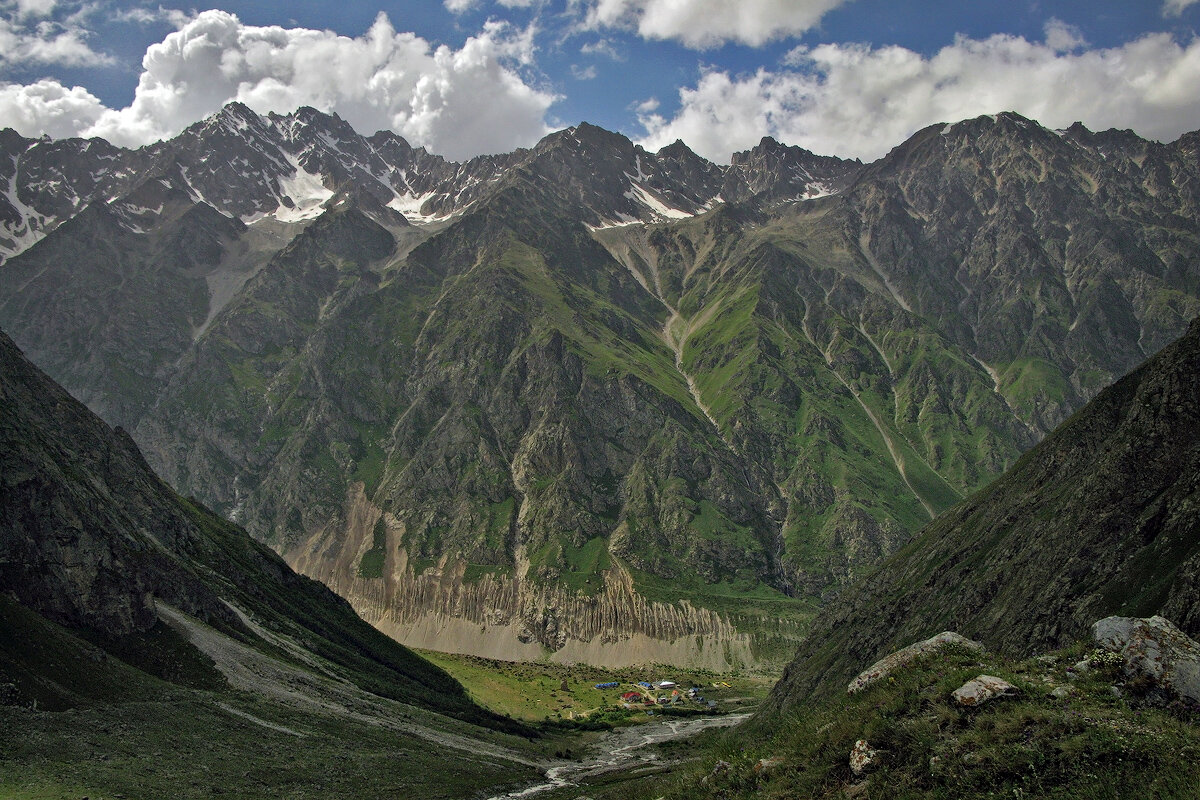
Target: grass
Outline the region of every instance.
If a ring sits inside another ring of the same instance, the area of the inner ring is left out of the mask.
[[[0,706],[0,796],[17,800],[47,800],[91,798],[259,798],[263,797],[388,798],[401,797],[459,798],[532,778],[534,773],[473,758],[459,751],[442,751],[418,737],[368,723],[300,713],[280,706],[242,699],[219,702],[200,694],[159,702],[133,702],[47,714]],[[283,732],[245,718],[243,714],[300,734]],[[445,769],[446,759],[454,759],[454,769]]]
[[[1062,404],[1071,390],[1069,383],[1058,368],[1049,362],[1042,359],[1029,357],[1015,360],[1000,370],[1001,378],[1001,387],[1005,395],[1015,406],[1028,412],[1036,407],[1043,398],[1049,402]]]
[[[382,578],[386,558],[387,532],[386,523],[381,515],[373,530],[372,548],[363,553],[357,571],[359,577],[370,578]]]
[[[403,729],[412,725],[535,753],[545,745],[476,727],[407,705],[365,695],[352,714],[314,712],[312,706],[231,689],[209,660],[163,623],[147,633],[104,642],[104,649],[5,598],[0,598],[0,797],[45,800],[64,798],[257,798],[261,797],[386,798],[401,796],[458,798],[532,779],[536,771],[458,749],[446,749]],[[448,758],[454,758],[454,770],[441,768]]]
[[[604,578],[602,573],[611,566],[608,549],[608,540],[604,537],[595,537],[585,542],[580,548],[565,546],[562,551],[562,559],[567,567],[561,574],[562,581],[574,591],[594,594],[604,589]]]

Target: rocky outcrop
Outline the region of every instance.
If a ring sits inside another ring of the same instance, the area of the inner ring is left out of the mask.
[[[953,701],[960,707],[969,708],[978,707],[999,697],[1010,696],[1019,693],[1017,687],[1005,680],[991,675],[981,674],[954,691],[951,696]]]
[[[406,645],[508,660],[548,660],[564,663],[587,663],[613,667],[662,663],[724,671],[754,665],[751,638],[714,612],[684,602],[673,604],[647,601],[635,588],[628,572],[617,563],[603,574],[603,589],[587,594],[499,569],[468,575],[473,566],[463,559],[444,556],[435,564],[416,564],[405,547],[405,528],[397,519],[365,499],[362,484],[354,484],[347,495],[343,528],[325,531],[286,555],[296,570],[320,580],[349,601],[362,618]],[[373,552],[382,556],[378,574],[363,574]]]
[[[954,632],[946,631],[922,641],[915,643],[893,653],[878,661],[859,674],[847,687],[847,694],[854,694],[864,690],[880,680],[889,676],[895,671],[908,665],[920,657],[938,652],[948,647],[959,647],[979,652],[983,650],[983,646],[979,643],[968,639]]]
[[[1144,619],[1114,616],[1097,621],[1092,628],[1093,639],[1101,647],[1122,656],[1124,676],[1136,690],[1144,693],[1149,690],[1157,689],[1190,702],[1200,704],[1200,645],[1164,617],[1156,616]]]

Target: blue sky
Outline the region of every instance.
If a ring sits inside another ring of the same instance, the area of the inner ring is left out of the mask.
[[[1147,136],[1166,140],[1200,126],[1200,1],[1039,0],[1035,2],[851,0],[437,0],[418,2],[229,2],[201,6],[88,0],[0,0],[0,123],[27,134],[100,135],[131,146],[172,134],[233,98],[264,112],[307,103],[340,113],[362,131],[390,127],[416,143],[456,158],[531,144],[548,130],[585,120],[622,132],[652,148],[680,138],[715,161],[768,135],[824,153],[873,159],[925,124],[1012,109],[1059,128],[1079,118],[1091,127],[1132,127]]]

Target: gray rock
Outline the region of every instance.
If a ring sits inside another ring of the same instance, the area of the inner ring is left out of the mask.
[[[782,763],[782,759],[772,758],[763,758],[758,760],[753,768],[753,772],[758,775],[764,777],[768,776],[774,772]]]
[[[1143,619],[1113,616],[1097,621],[1093,626],[1093,638],[1100,647],[1121,654],[1124,660],[1123,670],[1128,681],[1164,690],[1168,693],[1195,702],[1200,702],[1200,645],[1181,631],[1165,617],[1157,616]]]
[[[865,775],[877,768],[880,764],[883,753],[881,750],[871,747],[865,739],[858,739],[855,744],[849,758],[849,765],[853,774],[858,777]]]
[[[936,652],[951,646],[959,646],[980,652],[984,649],[983,645],[953,632],[947,631],[911,645],[893,653],[878,661],[861,673],[848,685],[847,694],[854,694],[861,691],[897,670],[911,663],[921,656],[930,653]]]
[[[981,674],[952,693],[952,698],[961,707],[976,707],[998,697],[1007,696],[1020,693],[1016,687],[1003,679],[993,676]]]

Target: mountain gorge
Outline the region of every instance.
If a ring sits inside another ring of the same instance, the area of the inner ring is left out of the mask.
[[[169,141],[131,152],[100,141],[1,139],[9,191],[0,198],[0,323],[34,361],[107,420],[129,430],[155,469],[178,490],[203,500],[349,599],[365,618],[402,641],[498,656],[628,663],[674,661],[719,667],[787,658],[812,607],[904,544],[923,525],[991,480],[1098,391],[1181,333],[1200,310],[1200,173],[1197,133],[1163,145],[1124,132],[1052,131],[1011,113],[927,128],[872,165],[819,156],[768,140],[721,167],[676,144],[650,154],[621,136],[584,124],[552,134],[533,148],[455,165],[384,132],[364,138],[338,118],[308,109],[264,117],[236,104]]]

